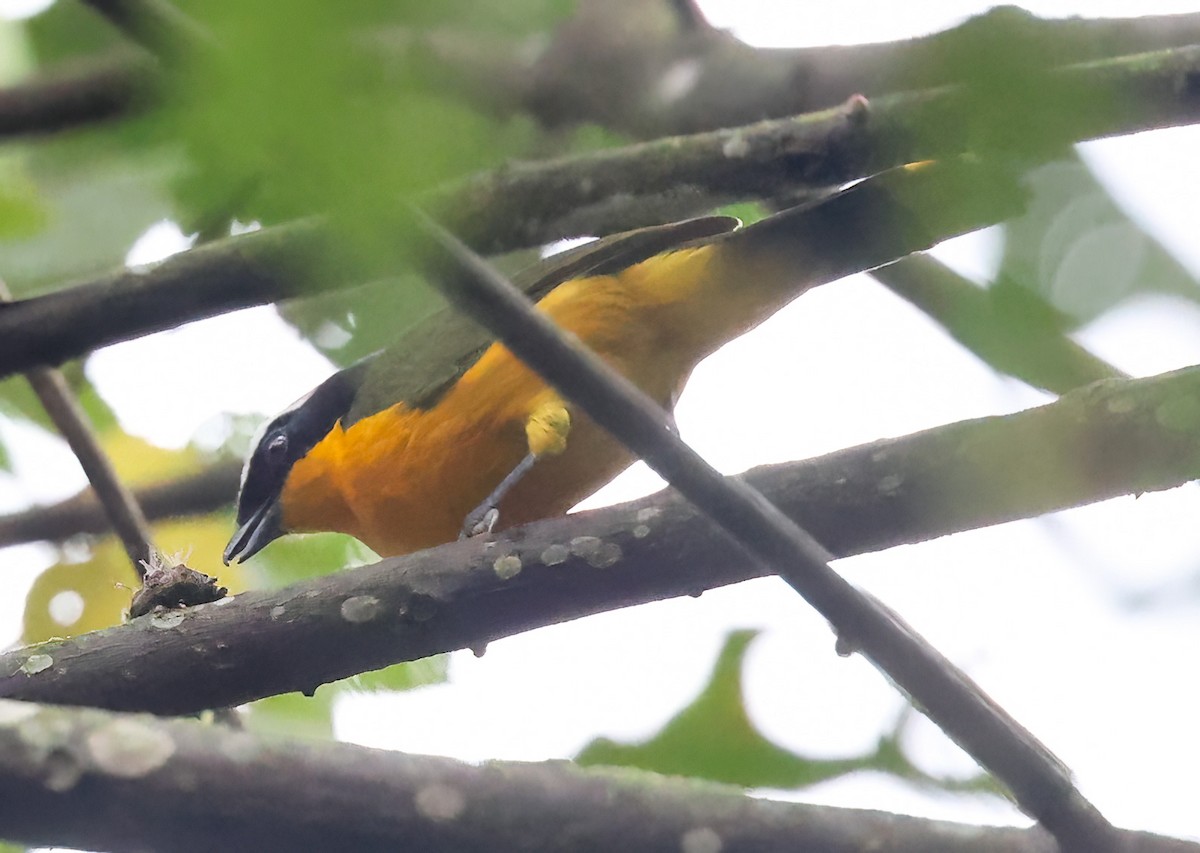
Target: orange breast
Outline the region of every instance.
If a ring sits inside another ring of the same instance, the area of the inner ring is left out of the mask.
[[[342,430],[339,425],[294,467],[283,495],[285,523],[290,530],[339,530],[356,536],[381,555],[402,554],[455,539],[465,518],[527,453],[524,426],[529,414],[555,392],[502,346],[494,344],[431,410],[412,410],[401,403]],[[598,277],[565,283],[541,301],[538,306],[663,406],[670,407],[699,356],[687,329],[672,320],[676,310],[669,294],[626,272],[620,278]],[[564,454],[542,459],[500,505],[500,528],[563,513],[629,465],[632,456],[578,410],[572,408],[572,426]]]

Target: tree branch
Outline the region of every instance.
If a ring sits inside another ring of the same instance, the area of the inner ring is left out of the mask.
[[[695,188],[724,200],[770,198],[798,190],[833,186],[902,164],[999,146],[1006,156],[1044,157],[1073,142],[1200,121],[1200,70],[1200,48],[1186,48],[1159,54],[1130,56],[1038,75],[1039,95],[1034,105],[1019,112],[967,87],[952,87],[866,100],[855,96],[836,109],[602,151],[583,156],[510,166],[468,179],[424,201],[428,210],[470,246],[487,254],[575,235],[554,228],[554,218],[617,198]]]
[[[106,453],[100,445],[88,418],[65,379],[57,369],[38,367],[28,371],[27,379],[45,411],[73,452],[98,498],[106,517],[122,542],[136,575],[144,580],[154,549],[152,531],[135,498],[117,475]],[[0,279],[0,305],[9,304],[12,297],[5,283]]]
[[[445,758],[382,751],[349,744],[263,737],[224,726],[2,701],[0,715],[0,835],[33,845],[124,851],[315,850],[395,851],[400,849],[450,853],[486,850],[585,853],[619,850],[750,851],[789,850],[828,853],[1055,853],[1054,840],[1039,829],[976,827],[865,810],[778,802],[750,797],[733,787],[625,770],[582,769],[565,762],[524,763],[495,761],[480,767]],[[1196,853],[1200,845],[1145,833],[1122,832],[1118,834],[1128,853]]]
[[[153,95],[150,63],[122,52],[110,57],[62,67],[0,90],[0,138],[47,134],[107,121],[124,116],[145,104]]]
[[[1012,6],[998,7],[953,29],[924,37],[885,43],[781,49],[755,48],[713,28],[683,32],[654,16],[654,3],[589,2],[557,31],[549,46],[531,63],[526,43],[505,46],[455,32],[416,33],[391,31],[376,34],[375,42],[400,58],[416,52],[437,62],[435,78],[488,111],[528,111],[548,126],[594,122],[642,139],[696,132],[824,109],[859,93],[872,97],[958,83],[983,61],[1024,56],[1027,66],[1059,66],[1200,43],[1200,13],[1117,19],[1040,19]]]
[[[203,245],[171,257],[147,270],[122,268],[99,279],[0,306],[0,378],[35,366],[56,364],[106,345],[228,311],[274,301],[303,293],[306,277],[300,273],[309,264],[320,264],[322,249],[329,249],[314,223],[306,222],[264,230]],[[329,286],[345,284],[334,279]]]
[[[142,507],[148,520],[153,521],[174,517],[206,514],[229,506],[238,487],[242,463],[227,459],[196,474],[168,482],[134,489],[134,497]],[[59,541],[81,534],[97,535],[111,532],[111,526],[93,491],[87,490],[64,501],[0,516],[0,549],[32,541]]]
[[[469,540],[282,588],[246,592],[220,602],[0,655],[0,696],[179,715],[234,705],[277,693],[305,690],[364,671],[457,649],[481,649],[494,639],[612,609],[701,591],[767,574],[677,496],[668,490],[638,501],[514,528],[495,541]],[[967,421],[845,450],[816,459],[753,470],[744,478],[839,557],[883,549],[1116,497],[1173,488],[1200,476],[1200,430],[1192,401],[1200,397],[1200,367],[1148,379],[1103,382],[1069,394],[1052,404],[1011,415]]]
[[[442,292],[462,311],[488,329],[518,357],[604,429],[643,460],[753,557],[776,573],[833,626],[841,653],[859,651],[958,745],[1009,788],[1020,807],[1052,833],[1065,853],[1116,853],[1118,847],[1111,824],[1077,788],[1067,768],[1035,736],[978,687],[968,676],[883,604],[856,589],[829,566],[830,555],[818,541],[746,484],[725,479],[672,430],[669,417],[646,393],[558,327],[505,278],[446,231],[424,219],[428,242],[422,263]],[[947,185],[932,191],[918,179],[910,187],[906,179],[888,192],[902,196],[915,190],[919,197],[898,202],[903,217],[883,216],[871,225],[885,233],[902,234],[933,211],[927,195],[956,198],[960,184],[984,184],[986,193],[995,191],[973,169],[958,175],[959,164],[944,163],[932,168],[932,187],[940,174]],[[832,206],[850,197],[834,198]]]
[[[690,186],[725,199],[744,199],[807,186],[829,186],[894,164],[957,153],[965,145],[963,109],[980,114],[961,91],[907,95],[863,109],[862,101],[852,101],[845,109],[690,137],[670,139],[563,160],[514,166],[470,179],[424,200],[428,208],[471,245],[484,251],[498,251],[538,244],[591,229],[576,207],[603,209],[606,226],[616,225],[610,204],[626,196],[668,193]],[[98,347],[218,313],[298,295],[303,289],[299,272],[317,267],[332,278],[323,287],[345,286],[348,272],[327,261],[335,248],[316,224],[309,220],[209,244],[179,254],[143,273],[123,269],[98,280],[14,303],[0,310],[0,376],[76,357]],[[1078,110],[1070,140],[1189,122],[1200,116],[1200,88],[1189,82],[1200,78],[1200,48],[1147,57],[1133,57],[1062,72],[1063,94],[1086,92],[1073,102]],[[1097,103],[1107,103],[1113,92],[1123,92],[1134,104],[1127,112],[1093,109]],[[1009,131],[1021,127],[1005,117]]]

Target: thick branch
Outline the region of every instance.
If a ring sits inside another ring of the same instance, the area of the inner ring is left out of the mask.
[[[577,123],[597,123],[642,138],[709,130],[827,108],[861,92],[873,99],[885,94],[957,83],[974,69],[1021,56],[1025,67],[1058,66],[1200,43],[1200,14],[1117,19],[1040,19],[1014,7],[999,7],[952,30],[920,38],[885,43],[784,49],[755,48],[711,28],[684,32],[652,2],[591,2],[558,30],[546,51],[531,62],[527,43],[505,46],[457,33],[418,34],[394,32],[378,35],[378,41],[403,57],[412,51],[439,64],[437,79],[488,110],[529,111],[548,126]]]
[[[515,528],[496,541],[470,540],[275,590],[247,592],[214,605],[134,620],[123,626],[0,655],[0,696],[172,714],[236,705],[270,694],[302,690],[367,670],[462,648],[481,649],[494,639],[603,611],[702,591],[766,574],[675,495],[665,491],[644,500]],[[1105,382],[1072,393],[1052,404],[1012,415],[967,421],[810,460],[753,470],[745,478],[838,557],[914,542],[1119,496],[1172,488],[1200,475],[1200,368],[1149,379]]]
[[[2,701],[0,715],[0,836],[35,845],[126,851],[298,850],[441,851],[523,850],[532,853],[608,853],[615,850],[791,851],[817,853],[1054,853],[1054,840],[1038,829],[975,827],[872,811],[776,802],[749,797],[732,787],[631,771],[585,770],[564,762],[467,764],[450,759],[382,751],[348,744],[266,738],[223,726]],[[1145,833],[1121,832],[1128,853],[1196,853],[1200,845]]]
[[[302,293],[305,278],[299,271],[318,261],[321,250],[315,225],[301,222],[211,243],[176,255],[148,269],[122,269],[86,283],[0,306],[0,378],[35,366],[56,364],[106,345],[220,313],[275,301]]]
[[[554,219],[626,196],[696,189],[723,199],[770,198],[801,189],[835,185],[903,163],[946,157],[982,147],[1001,146],[1007,155],[1041,156],[1073,142],[1194,122],[1200,117],[1200,48],[1187,48],[1160,54],[1125,57],[1085,66],[1073,66],[1037,77],[1038,93],[1020,111],[964,86],[872,99],[853,98],[837,109],[613,149],[578,157],[512,166],[472,178],[431,199],[428,208],[469,245],[483,252],[497,252],[573,235],[556,229]]]
[[[150,522],[179,516],[202,515],[229,506],[238,487],[241,463],[231,460],[216,464],[194,475],[177,480],[134,489],[134,495]],[[79,534],[102,534],[110,531],[111,527],[95,495],[89,490],[61,502],[0,516],[0,548],[39,540],[60,541]]]

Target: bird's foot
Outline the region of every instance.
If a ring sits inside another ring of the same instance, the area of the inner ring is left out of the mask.
[[[462,540],[491,533],[499,519],[499,512],[498,508],[486,501],[466,516],[459,534],[459,539]]]

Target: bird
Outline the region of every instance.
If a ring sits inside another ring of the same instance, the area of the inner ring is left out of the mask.
[[[353,535],[381,556],[395,556],[565,513],[633,462],[633,455],[475,323],[447,308],[409,329],[393,345],[334,374],[260,428],[246,462],[237,501],[237,527],[224,554],[225,562],[246,560],[286,533],[334,531]],[[894,168],[744,227],[734,216],[706,216],[612,235],[544,259],[512,279],[545,313],[670,413],[694,367],[721,345],[751,329],[810,287],[897,260],[947,237],[991,224],[1020,210],[1024,196],[1009,175],[964,158]]]

